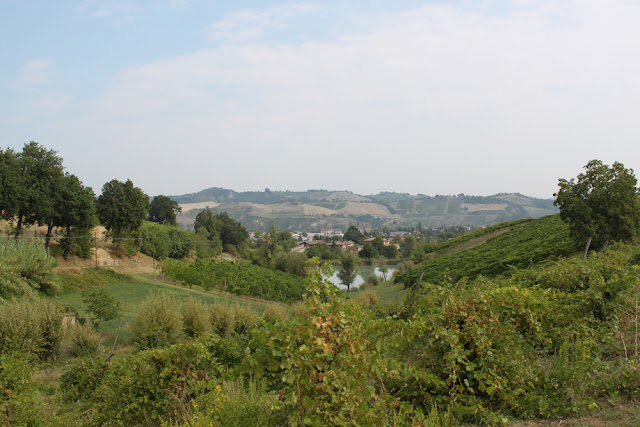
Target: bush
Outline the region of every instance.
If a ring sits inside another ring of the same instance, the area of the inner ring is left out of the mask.
[[[108,364],[99,358],[95,360],[89,357],[77,358],[71,365],[70,364],[60,378],[60,388],[62,391],[62,401],[68,403],[73,403],[77,405],[80,403],[91,401],[96,390],[101,384],[106,374],[108,368]],[[82,405],[83,409],[87,405]]]
[[[42,243],[20,239],[16,240],[0,239],[0,297],[5,298],[22,295],[29,294],[36,290],[48,294],[53,294],[58,290],[57,276],[52,269],[59,263],[50,256]]]
[[[216,303],[209,306],[209,310],[210,322],[212,327],[212,331],[221,336],[226,336],[234,330],[235,324],[235,314],[233,308],[229,306],[218,303]]]
[[[199,395],[203,394],[215,384],[215,380],[221,373],[220,366],[201,343],[192,342],[173,346],[167,348],[142,351],[128,358],[120,359],[110,363],[104,378],[92,397],[96,414],[92,424],[101,425],[108,423],[118,423],[126,425],[164,425],[181,420],[192,413],[192,401]]]
[[[96,350],[100,336],[95,330],[85,323],[85,324],[73,327],[70,327],[71,342],[69,348],[69,354],[73,357],[90,357]]]
[[[359,305],[365,308],[368,308],[378,303],[379,299],[376,293],[371,290],[367,290],[369,291],[362,292],[355,298],[353,300],[354,303]]]
[[[267,322],[273,322],[277,320],[283,320],[287,317],[285,308],[281,306],[271,304],[273,305],[268,305],[263,313],[262,318]]]
[[[235,306],[233,310],[233,314],[235,322],[234,331],[239,334],[243,334],[254,327],[258,321],[259,317],[256,312],[249,308],[244,306]]]
[[[13,353],[0,353],[0,409],[0,425],[40,425],[42,421],[44,404],[32,380],[32,376],[36,369],[37,365],[33,363],[31,355],[20,352]]]
[[[182,333],[182,317],[178,309],[179,304],[175,299],[162,294],[163,295],[148,296],[141,304],[133,318],[131,329],[133,337],[140,347],[153,348],[167,345],[175,343],[178,338]]]
[[[58,350],[59,344],[63,336],[62,321],[63,312],[61,308],[52,303],[40,298],[0,302],[0,354],[18,352],[35,355],[43,359],[52,355]]]
[[[198,300],[190,298],[182,303],[181,307],[183,328],[185,335],[189,337],[199,337],[204,335],[212,329],[207,306]]]

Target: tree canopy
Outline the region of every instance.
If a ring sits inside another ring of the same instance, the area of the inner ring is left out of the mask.
[[[599,160],[592,160],[584,167],[585,172],[578,175],[577,180],[571,180],[559,179],[560,190],[554,195],[556,199],[553,204],[559,206],[561,218],[569,225],[571,237],[578,243],[584,243],[588,238],[592,238],[592,243],[599,246],[610,240],[626,240],[636,235],[640,230],[640,193],[636,186],[637,182],[632,169],[627,169],[620,163],[616,162],[610,167]]]
[[[58,156],[56,151],[47,149],[34,141],[24,145],[22,152],[17,152],[12,149],[0,150],[0,211],[4,220],[17,221],[16,236],[20,234],[24,225],[37,223],[47,225],[46,242],[48,246],[54,227],[66,227],[69,234],[71,228],[88,227],[93,223],[94,213],[93,201],[94,195],[91,188],[85,187],[75,175],[64,173],[62,158]]]
[[[123,183],[115,179],[104,184],[101,194],[96,201],[96,210],[101,223],[108,231],[112,232],[114,236],[120,236],[124,232],[138,230],[146,217],[149,207],[149,197],[139,188],[134,186],[133,181],[129,180]]]
[[[154,197],[150,204],[148,220],[156,223],[177,226],[176,215],[182,211],[182,209],[176,201],[164,195],[159,195]]]
[[[197,215],[194,223],[194,227],[197,233],[205,235],[209,240],[214,241],[219,240],[223,246],[229,245],[238,246],[242,244],[249,236],[248,232],[242,224],[230,218],[226,212],[221,212],[214,214],[208,209],[201,212]]]
[[[352,225],[347,230],[344,234],[343,239],[352,241],[358,244],[363,244],[365,237],[363,233],[359,231],[357,227]]]

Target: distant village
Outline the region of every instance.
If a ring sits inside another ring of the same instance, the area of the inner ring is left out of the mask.
[[[292,237],[297,243],[292,249],[292,252],[304,252],[310,247],[318,245],[332,246],[344,250],[351,252],[358,253],[363,249],[363,245],[369,243],[373,243],[377,238],[382,237],[382,244],[385,246],[394,246],[399,250],[401,246],[401,242],[409,235],[419,235],[423,234],[419,230],[407,231],[395,231],[384,233],[389,237],[383,237],[379,234],[365,238],[362,245],[350,240],[343,240],[344,231],[339,229],[327,230],[323,229],[318,232],[312,232],[296,231],[290,233]],[[256,234],[254,231],[249,233],[251,240],[255,243],[260,244],[260,240],[268,244],[268,240],[265,235]],[[368,226],[358,228],[359,231],[366,236],[371,236],[372,232],[376,233],[377,229]]]

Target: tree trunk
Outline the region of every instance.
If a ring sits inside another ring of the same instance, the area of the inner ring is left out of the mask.
[[[45,236],[45,248],[49,250],[50,240],[52,236],[52,231],[54,226],[53,223],[51,223],[47,225],[47,232]]]

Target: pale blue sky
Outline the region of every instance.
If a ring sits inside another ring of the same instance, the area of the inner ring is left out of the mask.
[[[640,0],[323,1],[262,1],[216,2],[191,0],[155,1],[0,1],[0,145],[18,148],[31,139],[60,152],[66,168],[99,193],[103,183],[114,178],[130,179],[150,195],[187,193],[213,186],[242,190],[304,190],[310,188],[344,189],[367,194],[383,191],[435,194],[518,192],[539,197],[552,197],[558,178],[573,178],[591,158],[621,162],[640,173],[640,25]]]

